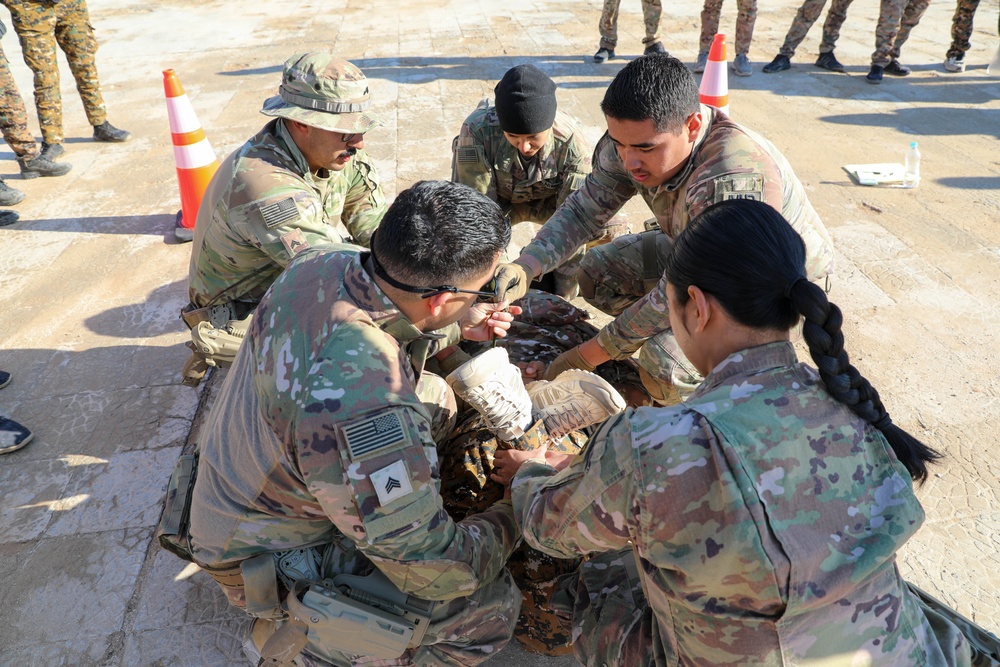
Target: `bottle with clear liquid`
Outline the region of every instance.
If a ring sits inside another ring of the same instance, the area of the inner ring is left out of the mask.
[[[903,186],[905,188],[914,188],[919,184],[920,178],[920,155],[917,142],[911,142],[905,156]]]

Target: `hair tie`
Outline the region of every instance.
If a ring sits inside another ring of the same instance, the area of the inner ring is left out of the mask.
[[[892,425],[892,420],[890,416],[887,412],[884,412],[882,417],[872,424],[877,429],[881,431],[885,431],[888,427]]]
[[[790,299],[792,291],[798,283],[803,281],[807,281],[807,277],[801,276],[788,284],[784,291],[784,296]]]

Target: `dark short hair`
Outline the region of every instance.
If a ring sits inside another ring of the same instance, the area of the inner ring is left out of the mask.
[[[651,118],[658,132],[678,130],[691,114],[700,110],[699,93],[693,74],[684,63],[666,54],[651,54],[636,58],[619,71],[609,86],[601,103],[602,113],[617,120],[643,121]]]
[[[498,205],[487,197],[467,186],[447,181],[420,181],[398,194],[381,221],[373,242],[373,250],[379,262],[395,279],[414,286],[432,286],[464,282],[488,271],[500,252],[506,248],[511,236],[510,222]]]

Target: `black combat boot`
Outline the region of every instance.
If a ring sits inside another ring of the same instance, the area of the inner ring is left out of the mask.
[[[866,77],[866,81],[870,84],[877,85],[882,83],[884,66],[876,65],[872,65],[870,70]]]
[[[131,134],[127,131],[116,128],[107,121],[94,127],[94,140],[102,142],[124,142],[130,139]]]
[[[31,158],[18,158],[18,162],[20,166],[22,179],[32,179],[40,176],[47,177],[62,176],[69,172],[72,168],[72,164],[55,162],[41,155]]]
[[[24,193],[7,185],[1,178],[0,180],[0,206],[12,206],[22,201],[25,197]]]
[[[790,69],[790,57],[779,54],[769,63],[762,68],[763,73],[773,73]]]
[[[825,53],[821,53],[815,63],[816,66],[834,72],[843,73],[845,70],[844,66],[837,60],[833,52],[829,52]]]

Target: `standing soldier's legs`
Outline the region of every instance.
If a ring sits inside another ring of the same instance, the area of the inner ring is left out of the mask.
[[[18,158],[32,158],[38,155],[37,145],[34,138],[28,130],[26,109],[9,68],[8,60],[0,47],[0,126],[4,139]]]
[[[91,25],[85,0],[63,0],[56,5],[58,19],[55,30],[55,39],[65,54],[83,104],[89,122],[93,127],[103,123],[108,119],[100,89],[95,57],[98,47],[98,43]]]
[[[792,24],[787,33],[779,54],[790,58],[794,55],[795,51],[821,13],[827,0],[806,0],[798,9]]]
[[[56,16],[53,8],[49,5],[41,3],[22,4],[18,2],[11,2],[6,5],[11,13],[12,22],[21,45],[24,61],[34,73],[34,97],[43,141],[48,144],[61,144],[63,140],[62,111],[55,37]]]
[[[953,58],[964,59],[964,54],[971,48],[970,39],[973,29],[973,18],[979,4],[979,0],[958,0],[951,28],[952,41],[945,58]]]
[[[600,48],[605,48],[611,50],[615,49],[617,42],[617,25],[620,0],[604,0],[604,5],[599,24],[599,29],[601,37]]]
[[[928,7],[930,0],[910,0],[906,5],[901,17],[900,28],[895,38],[890,54],[891,58],[898,60],[902,45],[906,42],[912,30],[919,22]]]
[[[736,27],[736,54],[748,54],[751,45],[754,28],[757,15],[757,4],[756,0],[737,0],[738,13]]]
[[[881,0],[879,15],[876,28],[875,41],[875,50],[872,54],[871,61],[872,65],[884,66],[888,65],[892,58],[890,53],[900,28],[900,22],[907,0]]]
[[[723,0],[705,0],[701,14],[701,31],[699,39],[699,51],[709,51],[714,37],[718,31]]]
[[[834,50],[836,43],[839,38],[841,28],[846,20],[847,10],[853,0],[832,0],[827,16],[823,25],[823,30],[822,39],[818,53],[830,53]]]
[[[645,47],[660,41],[659,32],[659,28],[662,10],[661,0],[642,0],[642,9],[644,18],[645,36],[642,42]]]

